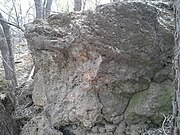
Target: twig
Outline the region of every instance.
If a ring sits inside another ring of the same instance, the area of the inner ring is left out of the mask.
[[[14,71],[11,67],[3,57],[0,58],[2,58],[4,62],[12,72]]]
[[[163,114],[164,120],[162,124],[162,128],[164,135],[167,135],[165,130],[164,125],[167,119],[167,117],[162,113],[161,112],[162,116]]]
[[[35,67],[34,65],[33,67],[27,80],[27,81],[31,80],[34,73]]]
[[[19,26],[19,18],[16,7],[14,1],[15,0],[12,0],[13,6],[15,13],[16,17],[16,21],[18,25],[16,26]]]
[[[1,9],[0,8],[1,12],[5,13],[8,17],[11,17],[15,22],[16,19],[10,14],[5,12],[5,11]]]
[[[23,32],[24,32],[24,29],[19,26],[16,25],[12,23],[8,22],[1,18],[0,17],[0,21],[6,23],[15,27],[19,29]]]

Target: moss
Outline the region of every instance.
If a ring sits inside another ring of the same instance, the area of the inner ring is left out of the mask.
[[[139,115],[135,113],[131,113],[127,116],[126,117],[126,122],[131,125],[133,125],[141,123],[141,122],[146,123],[151,123],[151,119],[144,115],[143,117],[143,115]]]
[[[133,123],[139,120],[135,120],[139,118],[141,119],[141,116],[144,120],[148,119],[146,120],[150,119],[153,124],[156,125],[161,125],[163,120],[164,119],[162,114],[166,115],[166,116],[172,112],[172,102],[171,104],[172,98],[172,93],[173,91],[172,82],[169,80],[166,81],[160,84],[154,83],[152,83],[149,89],[141,92],[135,93],[131,99],[128,107],[127,108],[125,113],[126,119],[132,123]]]
[[[126,113],[129,114],[132,112],[134,112],[134,109],[136,109],[136,107],[140,105],[146,100],[148,95],[148,91],[146,90],[144,91],[138,92],[133,95],[128,106],[126,110]]]
[[[150,82],[147,80],[143,78],[141,78],[137,81],[133,80],[124,80],[113,82],[110,89],[114,92],[112,93],[123,95],[127,95],[131,94],[135,92],[138,92],[143,91],[149,88]],[[123,88],[126,86],[130,86],[130,89],[127,91],[126,92]]]
[[[160,83],[168,79],[168,75],[158,75],[156,76],[155,74],[155,78],[154,76],[153,81],[158,82],[156,83]]]
[[[138,92],[139,91],[145,90],[148,89],[149,85],[150,85],[148,80],[141,78],[139,80],[133,83],[132,87],[134,90]]]
[[[165,81],[169,78],[169,75],[171,71],[171,69],[165,68],[162,69],[154,75],[153,80],[153,81],[157,83],[161,83]]]
[[[161,93],[154,99],[157,101],[157,105],[156,107],[152,109],[152,113],[153,111],[155,115],[151,117],[152,121],[157,124],[160,125],[162,124],[163,118],[164,120],[163,114],[167,116],[168,114],[172,113],[172,105],[173,87],[171,83],[172,82],[168,82],[169,85],[165,84],[167,85],[162,85],[162,89]]]
[[[123,92],[118,95],[121,97],[125,97],[123,98],[127,97],[125,98],[130,98],[131,96],[132,95],[127,92]],[[117,95],[115,93],[112,94]]]
[[[158,96],[156,100],[158,101],[158,104],[161,105],[157,107],[157,108],[169,106],[170,107],[171,106],[172,108],[172,102],[171,104],[172,98],[173,88],[172,84],[167,83],[170,85],[162,85],[163,91],[162,90],[159,96]]]

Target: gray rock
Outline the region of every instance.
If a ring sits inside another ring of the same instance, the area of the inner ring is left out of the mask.
[[[103,127],[99,127],[99,131],[100,133],[104,133],[105,132],[105,128]]]
[[[92,127],[91,131],[92,129],[92,132],[97,133],[99,132],[99,127],[97,126],[93,127]]]
[[[164,86],[168,95],[168,99],[171,95],[171,89],[169,77],[162,77],[166,72],[157,73],[167,66],[172,66],[168,59],[172,57],[173,51],[173,46],[172,21],[163,24],[159,20],[161,14],[163,17],[162,11],[155,6],[138,2],[123,2],[98,6],[95,12],[75,13],[71,13],[64,15],[51,15],[46,21],[36,22],[28,26],[25,35],[35,60],[36,72],[34,79],[34,89],[32,93],[33,101],[35,105],[43,107],[43,114],[40,115],[41,119],[36,118],[35,123],[40,123],[34,125],[33,130],[37,127],[43,130],[37,134],[44,135],[46,127],[54,128],[64,134],[73,134],[77,135],[96,134],[111,135],[124,133],[123,128],[129,127],[127,132],[137,134],[137,130],[145,127],[144,123],[147,122],[149,117],[156,120],[152,111],[153,108],[159,108],[162,104],[159,102],[167,99],[162,93]],[[25,135],[26,128],[30,133],[34,132],[28,124],[22,129],[22,135]],[[170,107],[164,106],[166,114],[170,112]],[[95,131],[97,125],[100,133],[90,133]],[[114,132],[116,124],[121,127]],[[101,127],[105,127],[106,131],[100,131]],[[77,125],[77,130],[73,129],[73,125]],[[140,97],[136,100],[136,95],[140,95]],[[139,120],[143,114],[143,121]],[[143,124],[139,129],[139,123]],[[169,75],[171,71],[166,70]],[[121,116],[126,116],[122,120]],[[147,93],[142,95],[139,93]],[[167,100],[168,104],[171,101]],[[34,121],[33,118],[30,122]]]
[[[123,116],[119,116],[115,117],[112,121],[114,125],[115,123],[115,125],[120,123],[124,118]]]
[[[37,116],[35,117],[23,127],[23,129],[21,133],[21,135],[43,135],[41,134],[46,135],[63,135],[63,133],[57,130],[50,126],[47,126],[48,120],[46,120],[41,116]]]
[[[114,131],[116,127],[115,125],[106,124],[105,127],[106,131],[109,132],[114,132]]]

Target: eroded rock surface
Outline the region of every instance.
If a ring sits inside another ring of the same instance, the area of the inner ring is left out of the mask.
[[[165,16],[159,8],[147,4],[132,2],[123,2],[100,6],[93,12],[76,13],[52,15],[45,21],[37,20],[27,26],[26,35],[27,40],[35,61],[36,71],[34,79],[34,89],[32,93],[33,102],[37,106],[44,107],[43,111],[26,124],[23,129],[22,135],[63,135],[109,135],[138,134],[150,125],[161,124],[163,116],[160,113],[167,114],[171,112],[171,96],[172,90],[171,59],[173,52],[173,34],[172,23],[161,23],[160,18],[166,18],[172,13],[169,10]]]

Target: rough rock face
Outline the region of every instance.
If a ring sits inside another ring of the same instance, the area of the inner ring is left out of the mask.
[[[171,12],[169,10],[165,16],[159,8],[146,4],[131,2],[123,2],[99,6],[94,12],[76,13],[52,15],[45,21],[37,20],[27,26],[26,35],[27,40],[35,61],[36,71],[34,79],[34,88],[32,97],[35,105],[44,108],[42,112],[29,121],[24,127],[21,133],[23,135],[117,135],[130,134],[137,135],[150,125],[159,125],[162,121],[162,114],[166,115],[171,112],[172,83],[171,66],[171,62],[173,43],[172,20],[166,23]]]

